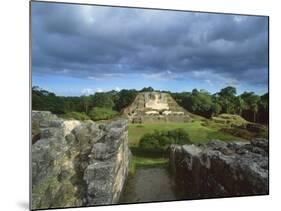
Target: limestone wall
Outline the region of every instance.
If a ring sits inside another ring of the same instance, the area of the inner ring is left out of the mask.
[[[33,111],[32,114],[33,142],[32,149],[32,209],[36,209],[68,207],[96,205],[117,203],[119,199],[127,175],[130,152],[128,146],[128,129],[126,120],[119,120],[106,124],[97,124],[91,121],[82,122],[74,120],[62,120],[49,112]]]
[[[212,141],[207,144],[199,145],[189,145],[179,146],[175,145],[171,147],[170,156],[170,166],[175,178],[178,189],[182,192],[182,198],[188,199],[217,197],[250,195],[269,194],[268,179],[268,141],[263,139],[255,139],[250,143],[227,143],[220,141]]]
[[[145,94],[144,92],[145,98],[145,108],[146,108],[154,110],[165,110],[163,109],[169,110],[169,106],[167,101],[167,97],[164,93],[150,92],[152,93],[147,92]]]
[[[170,94],[166,93],[156,92],[140,92],[136,97],[133,103],[129,106],[123,110],[123,114],[127,117],[130,122],[134,123],[169,122],[184,122],[189,121],[192,119],[190,114],[184,109],[176,103],[176,101],[172,98]]]

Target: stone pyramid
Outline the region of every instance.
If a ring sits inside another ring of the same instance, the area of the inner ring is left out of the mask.
[[[140,92],[137,96],[132,104],[128,107],[124,109],[123,114],[128,117],[129,121],[132,123],[144,123],[165,122],[186,122],[192,120],[190,113],[177,104],[175,100],[171,96],[170,94],[161,92]]]

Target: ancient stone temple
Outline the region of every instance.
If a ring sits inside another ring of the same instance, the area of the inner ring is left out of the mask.
[[[143,123],[164,122],[186,122],[191,120],[191,115],[187,111],[177,104],[175,100],[171,96],[171,95],[167,93],[157,92],[143,92],[139,93],[133,103],[123,111],[123,114],[127,116],[130,122],[135,123]]]

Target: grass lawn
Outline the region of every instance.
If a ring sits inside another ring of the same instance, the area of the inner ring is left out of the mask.
[[[141,167],[154,167],[159,165],[164,166],[168,164],[168,160],[165,156],[156,154],[154,155],[148,154],[140,149],[138,146],[139,141],[143,135],[147,133],[151,133],[155,130],[161,130],[159,131],[168,130],[173,130],[179,128],[184,129],[189,135],[193,143],[203,143],[208,141],[212,139],[219,139],[225,141],[239,140],[243,140],[242,138],[234,136],[228,133],[220,131],[220,127],[216,125],[216,127],[202,125],[203,122],[200,120],[196,120],[192,122],[182,123],[159,123],[133,124],[129,124],[129,134],[128,132],[129,140],[129,145],[133,154],[133,157],[130,163],[129,173],[134,174],[136,168]]]
[[[202,121],[198,120],[197,121],[184,123],[161,123],[139,124],[129,124],[129,145],[132,147],[137,147],[140,139],[144,134],[153,132],[155,130],[171,130],[179,128],[183,128],[189,135],[193,143],[203,143],[208,141],[212,139],[219,139],[224,141],[237,140],[242,140],[241,138],[237,137],[225,132],[219,131],[219,128],[208,127],[202,125]]]
[[[144,168],[160,166],[166,166],[168,163],[168,158],[165,158],[161,157],[157,158],[145,157],[133,156],[132,161],[131,159],[129,170],[129,174],[134,174],[136,168],[140,167]]]

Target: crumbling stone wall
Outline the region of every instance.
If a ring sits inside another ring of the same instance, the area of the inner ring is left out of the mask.
[[[170,151],[170,166],[175,178],[178,189],[181,191],[181,197],[187,199],[218,197],[267,194],[269,194],[268,179],[268,140],[262,139],[255,139],[248,143],[238,143],[236,142],[228,143],[220,141],[212,141],[206,144],[196,145],[186,145],[182,146],[172,145]]]
[[[125,180],[127,176],[130,152],[128,146],[128,129],[126,120],[119,120],[106,124],[98,124],[91,121],[87,121],[83,122],[74,120],[65,120],[61,119],[47,111],[32,111],[32,119],[33,137],[37,139],[33,141],[32,150],[32,209],[68,207],[108,204],[113,204],[118,202]]]

